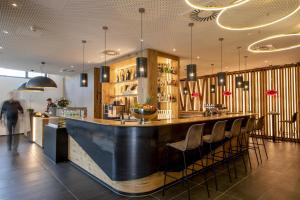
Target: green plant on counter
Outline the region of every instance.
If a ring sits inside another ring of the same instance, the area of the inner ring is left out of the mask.
[[[30,108],[29,108],[26,110],[30,113],[33,113],[34,111],[34,109]]]
[[[57,105],[61,108],[65,108],[69,106],[70,102],[70,101],[63,97],[58,100],[57,101]]]

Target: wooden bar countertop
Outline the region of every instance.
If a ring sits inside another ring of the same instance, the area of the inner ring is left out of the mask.
[[[116,120],[101,119],[89,118],[80,119],[76,118],[66,118],[68,119],[87,122],[92,123],[109,126],[133,127],[144,127],[163,126],[175,124],[181,124],[198,122],[200,123],[208,121],[219,120],[223,120],[240,117],[252,116],[254,114],[250,113],[241,113],[239,114],[224,114],[220,115],[208,116],[207,117],[201,116],[187,118],[183,118],[164,120],[154,120],[143,123],[145,124],[140,124],[139,121],[126,121],[125,124],[121,124],[121,122]]]

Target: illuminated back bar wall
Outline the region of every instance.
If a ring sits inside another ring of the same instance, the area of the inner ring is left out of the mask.
[[[258,113],[257,117],[265,115],[265,136],[269,137],[273,136],[271,116],[267,114],[272,111],[281,113],[277,118],[276,128],[277,132],[277,136],[281,137],[279,130],[284,129],[287,133],[283,135],[283,139],[300,142],[299,125],[299,114],[297,121],[294,126],[296,131],[294,136],[288,125],[281,126],[280,120],[291,120],[293,114],[300,111],[300,63],[280,66],[272,66],[236,72],[228,72],[226,79],[226,86],[222,87],[217,85],[217,80],[216,75],[212,75],[199,77],[196,82],[188,82],[185,80],[181,80],[180,87],[180,107],[181,111],[204,111],[204,104],[224,104],[230,112],[247,112]],[[249,91],[243,91],[243,89],[236,89],[235,84],[235,77],[242,74],[243,78],[249,82]],[[278,91],[276,95],[272,96],[267,95],[268,90]],[[210,92],[210,85],[216,85],[216,90],[214,94]],[[227,91],[231,92],[231,95],[227,96],[222,95]],[[187,88],[188,92],[184,94],[184,88]]]

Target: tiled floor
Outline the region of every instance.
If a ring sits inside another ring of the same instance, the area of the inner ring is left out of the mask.
[[[14,200],[18,199],[27,200],[44,200],[48,199],[55,200],[69,199],[108,200],[139,199],[152,200],[159,199],[172,199],[176,200],[187,199],[187,194],[183,184],[178,184],[168,190],[167,191],[165,198],[162,197],[161,190],[147,197],[133,198],[121,197],[116,195],[81,172],[68,163],[54,164],[44,156],[41,149],[34,144],[27,142],[25,138],[22,138],[19,148],[19,155],[14,155],[6,150],[6,137],[0,137],[0,200]],[[218,173],[219,191],[215,190],[213,179],[209,179],[209,186],[211,195],[211,199],[244,199],[255,200],[253,199],[287,200],[300,199],[300,144],[290,143],[275,143],[268,142],[269,161],[263,156],[263,163],[257,167],[253,153],[251,154],[252,158],[253,169],[246,174],[241,161],[238,161],[238,178],[229,183],[226,171],[221,166]],[[197,176],[190,179],[193,181],[191,195],[193,199],[208,199],[205,187],[202,183],[202,176]]]

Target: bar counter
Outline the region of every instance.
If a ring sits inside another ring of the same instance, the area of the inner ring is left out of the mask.
[[[169,120],[153,121],[142,124],[138,122],[127,122],[123,124],[119,121],[96,119],[66,119],[66,125],[69,136],[69,151],[68,159],[82,170],[90,175],[98,181],[104,184],[115,192],[127,195],[141,195],[153,192],[163,186],[163,172],[165,164],[165,144],[172,142],[176,142],[184,139],[188,129],[191,125],[205,123],[204,134],[210,134],[212,127],[216,121],[227,120],[226,130],[230,128],[234,119],[240,118],[244,118],[244,124],[251,114],[223,114],[225,115],[206,117],[199,117]],[[178,161],[180,161],[180,157],[175,152],[171,157],[171,166],[181,166]],[[174,172],[174,176],[180,177],[181,173],[180,167],[178,172]],[[190,160],[201,160],[194,156],[187,159]],[[175,180],[170,179],[166,181],[170,183]]]

